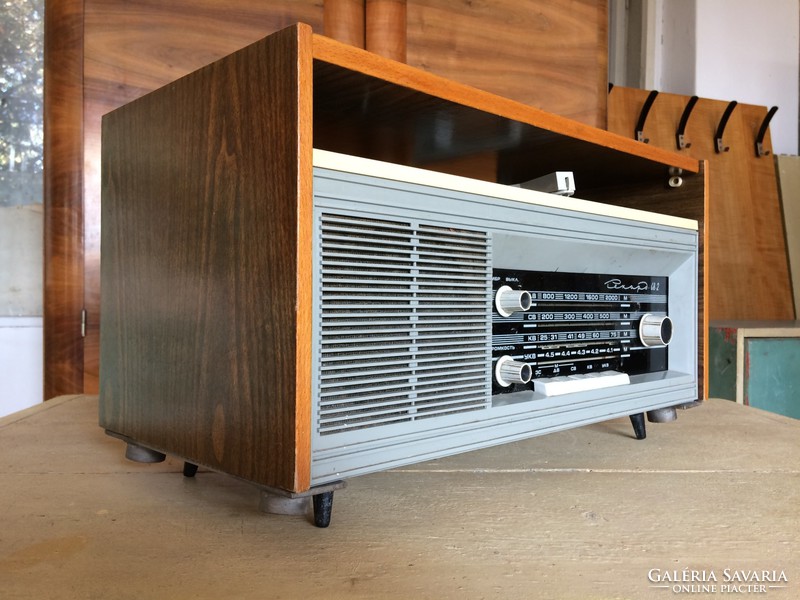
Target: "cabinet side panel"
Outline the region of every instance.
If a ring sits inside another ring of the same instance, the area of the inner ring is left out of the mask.
[[[105,116],[103,126],[103,143],[101,392],[100,425],[147,446],[262,484],[292,490],[296,487],[296,304],[298,245],[298,39],[311,37],[305,27],[293,27],[263,40]]]
[[[298,22],[306,23],[321,31],[323,15],[322,3],[317,0],[271,0],[267,2],[254,2],[250,0],[136,0],[79,0],[75,2],[84,11],[81,41],[84,47],[83,76],[83,126],[81,133],[85,160],[76,154],[79,165],[74,171],[83,177],[83,266],[85,277],[83,303],[72,314],[79,315],[81,306],[87,311],[85,338],[79,337],[80,326],[67,329],[83,347],[83,389],[85,393],[97,394],[99,381],[100,279],[100,143],[102,115],[266,36]],[[71,156],[60,151],[56,155],[61,159]],[[70,3],[61,1],[49,4],[61,6]],[[56,50],[55,54],[63,59],[63,52]],[[63,388],[60,394],[76,390]]]

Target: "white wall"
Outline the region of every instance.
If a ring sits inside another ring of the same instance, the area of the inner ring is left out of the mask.
[[[670,0],[662,3],[662,20],[660,32],[661,46],[659,50],[662,55],[659,65],[655,65],[660,81],[654,82],[653,88],[672,93],[691,96],[696,93],[696,39],[697,33],[695,0]]]
[[[43,204],[25,204],[12,206],[0,206],[0,316],[42,316],[43,310]]]
[[[737,100],[745,103],[779,107],[770,127],[774,152],[780,154],[798,154],[798,74],[800,70],[800,2],[796,0],[697,0],[697,94],[704,97]]]
[[[41,204],[26,204],[13,206],[0,206],[0,417],[43,402],[43,338],[42,319],[43,209]]]
[[[662,7],[660,57],[652,58],[660,73],[653,86],[662,91],[722,100],[736,100],[741,103],[780,107],[770,125],[774,153],[780,154],[798,154],[798,80],[800,76],[800,0],[668,0],[660,3]]]
[[[41,403],[43,396],[43,336],[42,317],[0,317],[0,417]]]

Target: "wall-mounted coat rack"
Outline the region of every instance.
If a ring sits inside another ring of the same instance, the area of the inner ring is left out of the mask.
[[[691,147],[691,143],[687,141],[686,133],[685,133],[689,118],[698,100],[698,96],[692,96],[687,103],[682,113],[676,133],[676,145],[678,150],[686,149]]]
[[[635,130],[635,140],[645,143],[649,143],[649,138],[644,138],[644,128],[648,115],[655,100],[659,93],[657,90],[652,90],[648,95],[640,112],[638,121],[637,122]]]
[[[615,85],[608,97],[608,129],[626,137],[633,130],[644,139],[644,124],[646,119],[647,139],[650,145],[672,150],[678,147],[682,154],[707,161],[708,191],[708,227],[705,240],[708,255],[709,315],[712,320],[795,320],[794,303],[774,161],[761,160],[772,152],[769,125],[774,108],[660,92],[655,103],[655,92]]]
[[[768,129],[771,120],[778,109],[778,106],[773,106],[768,112],[762,122],[757,135],[755,143],[755,149],[756,157],[762,157],[770,154],[770,151],[764,148],[764,138]]]
[[[715,133],[715,153],[729,152],[730,148],[729,146],[725,146],[723,142],[723,135],[729,119],[737,105],[737,101],[730,101],[721,117]]]

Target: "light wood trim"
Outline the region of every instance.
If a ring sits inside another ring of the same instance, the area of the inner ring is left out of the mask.
[[[607,89],[609,80],[609,69],[608,65],[609,57],[608,46],[601,43],[596,47],[596,62],[597,68],[595,72],[597,79],[596,84],[598,89],[605,91]],[[608,0],[598,0],[598,4],[603,4],[602,14],[606,17],[599,20],[598,27],[598,40],[609,40],[608,21],[609,9],[608,4]],[[607,129],[608,113],[607,107],[608,93],[602,93],[598,103],[599,113],[597,126],[603,129]]]
[[[641,157],[668,166],[674,166],[693,173],[699,172],[699,164],[697,160],[651,146],[556,115],[462,84],[458,83],[338,42],[324,36],[313,35],[314,59],[338,66],[442,99],[467,106],[508,119],[525,123],[541,129]]]
[[[81,314],[84,296],[83,207],[83,0],[65,0],[58,2],[47,2],[45,7],[44,124],[44,399],[83,392],[83,339],[81,335]]]
[[[294,491],[306,491],[311,485],[311,457],[312,407],[311,388],[312,360],[312,328],[313,242],[313,76],[312,31],[310,27],[299,23],[297,30],[298,91],[297,134],[298,159],[297,202],[297,242],[296,256],[297,260],[295,376],[295,478]]]

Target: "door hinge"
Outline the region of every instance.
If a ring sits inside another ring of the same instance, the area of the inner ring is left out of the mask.
[[[87,319],[87,313],[86,309],[82,309],[81,312],[81,337],[86,337]]]

